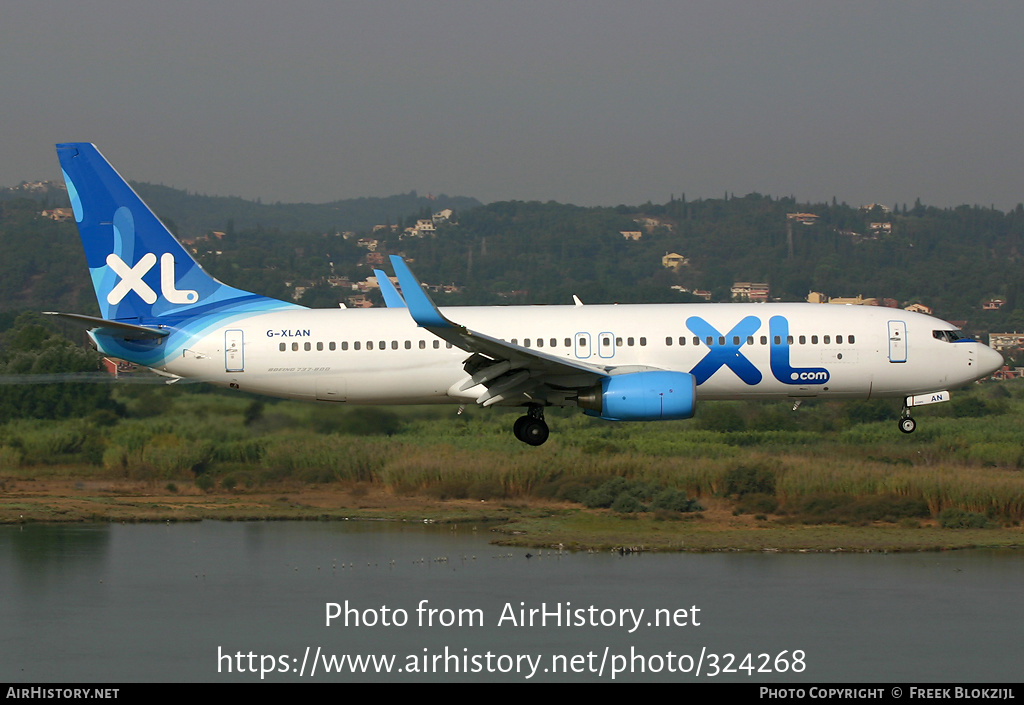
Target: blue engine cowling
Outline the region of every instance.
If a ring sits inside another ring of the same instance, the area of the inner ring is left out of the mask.
[[[694,376],[686,372],[649,371],[623,374],[604,378],[599,385],[580,393],[577,403],[589,415],[611,420],[636,421],[680,419],[689,419],[695,414],[696,384]]]

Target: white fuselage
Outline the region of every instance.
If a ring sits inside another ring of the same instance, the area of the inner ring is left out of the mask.
[[[542,353],[605,368],[654,368],[695,374],[698,399],[787,398],[863,398],[920,394],[959,386],[987,375],[1003,363],[1000,355],[974,340],[950,342],[935,331],[955,331],[955,327],[936,318],[897,309],[809,304],[657,304],[505,307],[465,307],[442,309],[445,315],[472,330]],[[379,309],[311,309],[256,314],[210,330],[156,367],[168,373],[275,396],[365,404],[473,403],[485,389],[480,385],[459,391],[468,377],[462,366],[469,354],[417,326],[405,308]]]

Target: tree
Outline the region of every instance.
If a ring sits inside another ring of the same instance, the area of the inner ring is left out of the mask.
[[[4,375],[4,383],[0,385],[0,423],[15,418],[31,418],[50,419],[86,416],[101,410],[120,412],[120,406],[112,397],[110,384],[106,383],[100,371],[100,355],[94,351],[84,349],[41,325],[36,314],[24,314],[16,320],[13,328],[4,335],[4,345],[0,353],[0,375]]]

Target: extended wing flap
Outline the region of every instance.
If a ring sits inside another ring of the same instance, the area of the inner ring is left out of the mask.
[[[401,291],[411,316],[418,325],[454,346],[473,354],[464,364],[471,377],[462,384],[460,392],[481,384],[489,390],[476,399],[478,403],[490,405],[517,396],[522,396],[530,390],[544,385],[561,389],[579,389],[593,385],[600,379],[614,373],[613,368],[594,365],[519,346],[467,328],[447,318],[426,293],[413,273],[401,257],[392,255],[391,260],[398,278]]]

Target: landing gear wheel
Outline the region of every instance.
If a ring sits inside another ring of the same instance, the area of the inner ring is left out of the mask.
[[[514,424],[513,429],[514,436],[519,440],[525,442],[523,434],[523,428],[530,420],[530,416],[522,416],[517,419]]]
[[[906,434],[909,434],[914,432],[916,428],[916,422],[912,417],[907,416],[900,419],[899,422],[899,427],[900,431]]]
[[[542,445],[548,438],[550,432],[543,416],[543,407],[537,404],[530,404],[527,414],[517,419],[513,427],[514,436],[522,442],[535,446]]]
[[[536,446],[542,445],[549,438],[549,430],[546,422],[542,419],[537,419],[529,417],[522,417],[525,421],[520,428],[518,438],[529,445]]]

